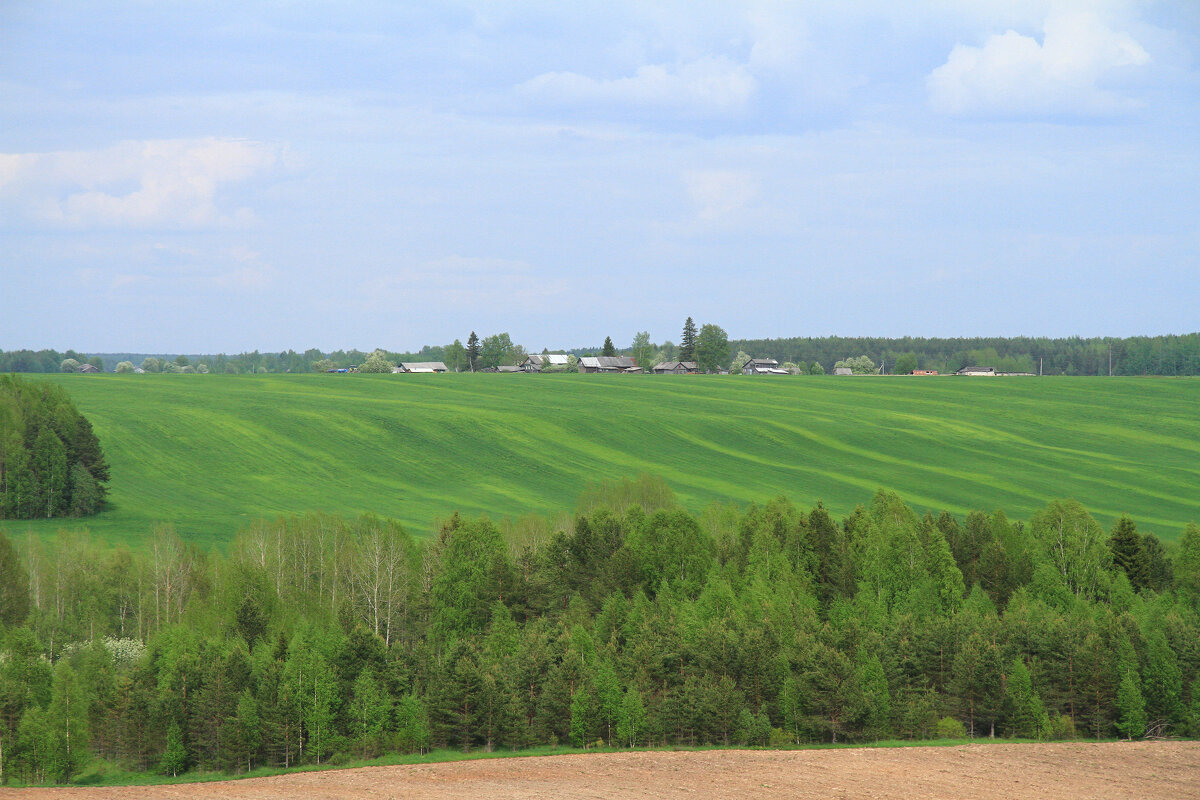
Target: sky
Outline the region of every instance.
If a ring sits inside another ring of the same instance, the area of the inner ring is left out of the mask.
[[[841,0],[821,2],[223,2],[5,0],[0,6],[0,349],[73,348],[83,352],[224,352],[382,347],[395,352],[505,331],[531,351],[629,342],[640,330],[677,342],[685,317],[722,326],[732,338],[811,336],[1122,336],[1200,331],[1200,3],[1120,0]]]

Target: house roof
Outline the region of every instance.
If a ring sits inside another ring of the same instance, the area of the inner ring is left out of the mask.
[[[958,374],[973,373],[993,373],[996,371],[994,367],[967,366],[957,371]]]
[[[605,357],[607,356],[585,356],[580,359],[580,365],[586,368],[606,370],[627,370],[631,368],[637,368],[637,363],[633,358],[625,356]]]
[[[667,361],[657,365],[652,369],[655,371],[673,371],[680,368],[687,370],[697,370],[697,362]]]
[[[564,354],[533,354],[528,356],[527,361],[537,365],[566,366],[569,362],[569,357]]]
[[[766,358],[751,358],[746,364],[746,366],[757,367],[777,367],[779,363],[778,360]]]
[[[399,366],[403,372],[442,372],[449,371],[443,362],[401,362]]]
[[[848,367],[837,367],[833,370],[835,375],[852,375],[853,373],[852,369]]]

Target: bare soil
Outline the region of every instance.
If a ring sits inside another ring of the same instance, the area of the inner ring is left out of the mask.
[[[0,798],[31,800],[78,798],[181,798],[303,799],[334,798],[403,798],[407,800],[519,798],[684,798],[818,798],[825,800],[848,798],[923,800],[934,798],[975,798],[1170,799],[1200,798],[1200,742],[1140,742],[1132,743],[981,744],[950,747],[881,748],[793,751],[647,752],[494,759],[424,765],[375,767],[292,774],[265,778],[165,786],[0,790]]]

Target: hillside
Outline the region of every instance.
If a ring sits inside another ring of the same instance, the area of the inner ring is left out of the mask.
[[[1200,380],[1116,378],[971,379],[674,377],[549,375],[297,375],[291,376],[57,375],[80,409],[92,422],[111,464],[111,509],[85,524],[104,539],[137,542],[156,521],[172,522],[183,536],[204,543],[224,541],[255,518],[302,511],[373,512],[397,518],[420,534],[454,510],[502,516],[569,509],[588,482],[649,472],[664,477],[687,507],[697,510],[712,500],[764,501],[781,493],[804,505],[821,499],[838,515],[849,511],[879,487],[892,488],[920,509],[1000,509],[1023,517],[1054,497],[1077,497],[1105,526],[1125,511],[1142,527],[1171,540],[1187,521],[1200,519]],[[9,533],[50,532],[62,521],[2,523]]]

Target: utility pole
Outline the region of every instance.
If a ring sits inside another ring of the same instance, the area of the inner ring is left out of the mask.
[[[1040,378],[1043,374],[1042,363],[1043,358],[1039,356],[1039,376]]]
[[[1108,376],[1112,378],[1112,358],[1111,341],[1108,346]]]

